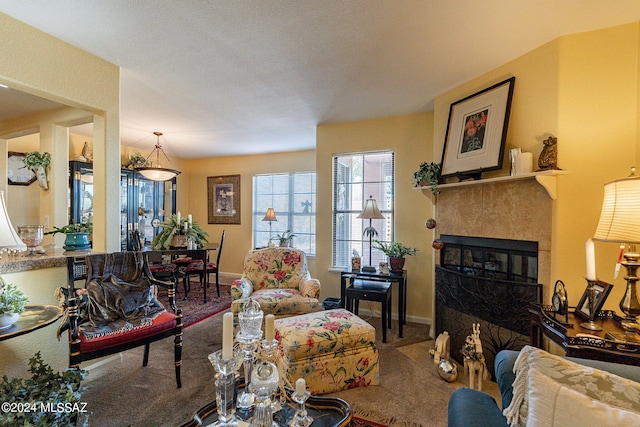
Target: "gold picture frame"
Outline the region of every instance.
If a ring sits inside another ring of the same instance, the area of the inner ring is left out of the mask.
[[[210,224],[241,224],[240,198],[241,200],[240,175],[226,175],[224,176],[217,176],[207,177],[208,222]]]

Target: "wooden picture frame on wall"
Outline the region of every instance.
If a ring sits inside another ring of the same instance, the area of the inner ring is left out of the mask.
[[[472,176],[478,179],[483,171],[487,171],[501,169],[506,138],[514,85],[515,77],[510,78],[451,104],[441,165],[441,178],[457,176],[462,179]]]
[[[227,175],[225,176],[219,176],[207,177],[207,186],[208,224],[241,224],[240,200],[241,196],[240,179],[240,175]]]

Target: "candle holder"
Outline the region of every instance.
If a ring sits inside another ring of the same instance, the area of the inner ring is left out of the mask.
[[[594,331],[602,331],[602,327],[596,324],[594,320],[596,312],[595,307],[595,303],[597,290],[595,286],[596,281],[586,279],[588,283],[587,293],[589,314],[588,321],[582,323],[579,325],[583,328]]]
[[[289,423],[289,427],[307,427],[311,425],[314,419],[308,415],[305,405],[306,401],[310,397],[310,393],[306,390],[303,394],[299,394],[296,390],[291,397],[293,401],[299,404],[299,405],[294,416]]]
[[[255,361],[255,355],[257,348],[257,344],[262,336],[261,326],[264,313],[257,302],[249,298],[242,309],[238,314],[240,330],[236,336],[236,341],[240,343],[244,358],[243,368],[244,368],[245,387],[244,391],[239,394],[237,401],[237,407],[242,410],[249,410],[255,406],[255,396],[251,389],[250,384],[252,376],[252,367]]]
[[[223,427],[236,427],[238,424],[238,420],[235,415],[236,409],[236,404],[235,400],[236,394],[236,379],[237,373],[243,360],[241,351],[234,349],[231,359],[223,359],[221,349],[207,356],[209,360],[216,372],[216,378],[215,382],[216,388],[216,401],[218,416],[218,420],[212,425]]]
[[[251,390],[254,394],[256,401],[256,405],[253,418],[251,424],[252,427],[279,427],[273,420],[274,410],[274,397],[279,385],[279,374],[277,366],[273,362],[263,361],[255,365],[251,375]]]

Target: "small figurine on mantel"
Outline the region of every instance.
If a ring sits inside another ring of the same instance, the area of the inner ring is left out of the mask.
[[[557,138],[553,136],[548,136],[550,137],[543,141],[544,146],[541,152],[540,156],[538,160],[538,171],[555,170],[560,170],[557,165]]]

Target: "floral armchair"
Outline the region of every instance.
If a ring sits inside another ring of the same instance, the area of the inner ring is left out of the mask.
[[[277,247],[250,251],[245,257],[244,264],[244,270],[241,278],[234,281],[231,287],[231,293],[233,300],[231,307],[232,312],[236,314],[241,311],[244,303],[249,297],[259,303],[265,314],[272,314],[277,318],[286,317],[320,311],[322,307],[319,301],[320,283],[317,279],[312,279],[307,269],[306,257],[304,252],[298,249]]]

